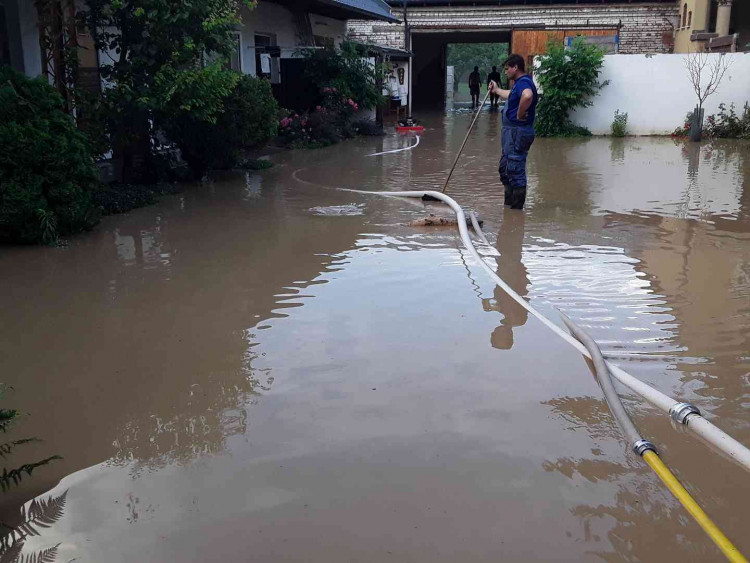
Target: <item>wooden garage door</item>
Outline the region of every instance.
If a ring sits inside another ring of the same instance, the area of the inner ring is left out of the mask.
[[[617,35],[617,29],[586,29],[574,30],[517,30],[512,33],[512,39],[511,48],[513,52],[523,56],[526,61],[527,66],[527,70],[531,68],[531,63],[534,56],[546,53],[547,49],[547,45],[550,40],[562,43],[567,37],[584,36],[613,36]]]

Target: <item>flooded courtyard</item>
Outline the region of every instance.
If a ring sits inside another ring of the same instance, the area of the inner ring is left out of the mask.
[[[408,222],[445,209],[437,203],[356,194],[335,188],[384,191],[441,188],[472,117],[461,111],[425,119],[426,130],[413,150],[367,157],[414,144],[414,136],[361,137],[325,149],[276,153],[269,171],[220,173],[150,207],[107,218],[95,232],[72,238],[64,248],[0,247],[0,368],[9,391],[2,406],[26,413],[16,433],[44,439],[23,451],[24,459],[62,455],[5,495],[4,521],[12,523],[19,501],[64,494],[64,511],[52,526],[27,542],[28,552],[58,545],[58,561],[395,561],[719,561],[723,556],[621,437],[585,360],[498,289],[463,248],[455,228],[409,227]],[[529,195],[524,213],[505,208],[497,171],[500,147],[500,114],[480,115],[447,193],[484,220],[484,232],[501,255],[494,260],[499,275],[555,323],[557,307],[591,333],[611,361],[676,399],[695,403],[718,427],[750,446],[750,143],[737,141],[690,144],[663,138],[537,139],[529,154]],[[669,417],[626,392],[625,403],[638,426],[707,512],[742,552],[750,554],[748,473],[670,423]]]

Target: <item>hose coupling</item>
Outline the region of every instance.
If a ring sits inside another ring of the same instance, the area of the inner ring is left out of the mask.
[[[649,441],[644,439],[640,439],[633,444],[633,452],[642,457],[645,452],[650,450],[658,454],[654,444]]]
[[[688,424],[688,418],[693,415],[701,415],[700,409],[689,403],[677,403],[670,408],[669,413],[670,417],[678,424]]]

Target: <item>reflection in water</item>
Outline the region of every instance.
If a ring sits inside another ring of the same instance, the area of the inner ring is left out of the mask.
[[[586,487],[598,491],[599,503],[581,503],[570,510],[580,521],[584,542],[591,545],[590,552],[605,560],[647,561],[654,560],[673,560],[677,558],[715,558],[718,552],[711,542],[695,534],[697,526],[644,463],[633,455],[603,399],[590,397],[562,397],[543,402],[572,429],[588,433],[592,442],[591,456],[576,458],[567,456],[542,463],[544,471],[560,473],[573,482],[584,482]],[[659,529],[670,528],[670,532],[679,535],[684,540],[666,545]],[[618,450],[607,446],[614,438],[621,446]],[[628,411],[633,412],[632,405],[627,405]]]
[[[624,164],[625,154],[625,139],[623,138],[612,137],[610,140],[611,162],[616,163]]]
[[[66,249],[0,249],[0,362],[28,417],[28,434],[45,436],[44,448],[66,457],[5,498],[23,501],[56,485],[70,489],[65,517],[27,548],[37,550],[61,541],[61,560],[213,561],[217,545],[229,559],[336,561],[585,560],[706,560],[717,555],[698,528],[629,453],[583,360],[479,273],[468,283],[455,231],[407,228],[408,222],[438,208],[428,203],[353,195],[319,187],[334,186],[378,190],[441,187],[471,120],[471,112],[425,117],[426,130],[418,148],[378,158],[364,155],[410,143],[406,137],[358,138],[327,149],[276,153],[274,167],[261,173],[224,174],[153,206],[106,220],[100,229],[73,239]],[[538,139],[529,157],[530,199],[526,213],[504,211],[497,173],[498,115],[481,114],[447,192],[484,219],[487,232],[497,234],[498,274],[544,313],[560,307],[591,333],[607,354],[639,378],[721,416],[721,427],[750,444],[746,412],[750,387],[750,153],[746,144],[719,142],[686,148],[665,139]],[[729,536],[747,551],[747,475],[669,426],[648,407],[631,399],[626,405],[644,434],[665,448],[665,455]],[[475,296],[495,294],[478,309]]]
[[[27,540],[32,537],[41,535],[43,531],[58,522],[63,517],[68,491],[66,490],[56,496],[51,495],[45,498],[35,498],[27,506],[22,506],[13,515],[6,515],[6,519],[0,523],[0,560],[4,563],[53,563],[57,557],[59,544],[26,554],[22,556]]]
[[[508,209],[505,213],[497,238],[496,247],[501,255],[497,259],[497,274],[517,293],[522,297],[527,297],[529,281],[526,268],[523,263],[522,256],[526,217],[524,213],[512,211]],[[523,326],[527,321],[529,312],[498,286],[494,286],[494,299],[483,299],[482,304],[485,311],[497,311],[503,314],[503,319],[498,327],[492,333],[490,340],[493,348],[508,350],[513,347],[513,328]]]

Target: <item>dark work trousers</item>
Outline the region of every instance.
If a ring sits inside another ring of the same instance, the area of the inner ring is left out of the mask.
[[[525,203],[527,187],[526,164],[528,152],[535,138],[534,126],[516,126],[509,123],[503,114],[503,121],[501,138],[502,142],[502,154],[499,165],[499,173],[505,192],[504,203],[514,209],[522,209]]]

